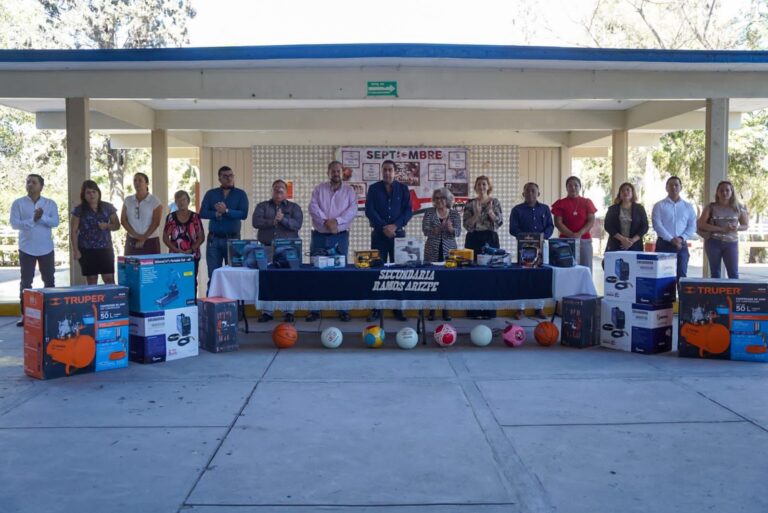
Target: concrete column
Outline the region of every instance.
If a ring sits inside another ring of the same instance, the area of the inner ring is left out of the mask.
[[[560,191],[560,195],[556,199],[564,197],[567,195],[567,191],[565,187],[565,181],[572,173],[572,152],[571,147],[565,146],[560,146],[560,181],[559,185]]]
[[[81,203],[80,194],[81,186],[84,181],[90,178],[90,143],[89,139],[90,133],[89,102],[88,98],[67,98],[65,102],[66,110],[66,135],[68,182],[68,213]],[[86,283],[81,273],[79,264],[73,257],[74,244],[70,244],[70,285]]]
[[[705,160],[705,174],[703,196],[703,204],[714,201],[717,185],[721,181],[727,179],[728,160],[729,98],[706,99]],[[704,255],[703,268],[703,277],[710,277],[709,264],[705,253]],[[721,277],[725,275],[721,271]]]
[[[202,204],[202,199],[206,192],[214,187],[212,163],[212,152],[211,148],[205,147],[199,147],[199,167],[200,173],[199,196],[196,200],[198,204]],[[198,296],[204,296],[208,280],[207,276],[207,264],[205,256],[206,244],[201,247],[202,257],[199,265],[198,282]],[[209,232],[208,221],[203,219],[203,224],[207,235]],[[219,182],[215,182],[217,186]]]
[[[612,197],[616,197],[618,193],[621,184],[628,181],[628,130],[613,130],[612,133]]]
[[[151,135],[152,176],[150,186],[152,192],[160,201],[163,207],[163,214],[161,222],[161,231],[164,224],[165,215],[168,211],[167,206],[169,202],[168,158],[167,131],[163,129],[153,129]],[[167,252],[165,245],[161,243],[161,252]]]

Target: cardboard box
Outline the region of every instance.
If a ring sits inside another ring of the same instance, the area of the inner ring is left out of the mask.
[[[517,263],[526,267],[539,267],[543,264],[544,240],[542,233],[521,233],[516,237],[517,245]],[[478,264],[480,259],[478,254]]]
[[[48,379],[92,372],[104,371],[127,367],[128,363],[128,288],[116,285],[78,286],[63,288],[29,289],[24,291],[24,370],[27,375],[40,379]]]
[[[648,253],[628,251],[606,252],[604,258],[604,272],[605,276],[604,291],[606,299],[629,302],[658,305],[674,303],[676,294],[676,274],[677,258],[675,254],[669,253]]]
[[[543,248],[543,264],[558,267],[572,267],[578,264],[580,251],[581,239],[569,238],[554,238],[544,241]]]
[[[129,338],[130,344],[130,360],[141,363],[155,363],[179,359],[198,355],[199,340],[198,317],[197,306],[151,312],[132,312],[130,316]]]
[[[678,341],[678,356],[685,357],[723,359],[747,361],[768,362],[768,283],[744,280],[703,279],[685,278],[681,280]]]
[[[261,269],[266,269],[267,262],[266,249],[258,240],[227,239],[228,262],[231,267],[243,267],[248,265],[244,261],[244,249],[249,245],[254,245],[258,246],[256,255],[254,255],[254,259],[258,268]],[[262,265],[257,264],[262,263]]]
[[[160,254],[156,255],[118,257],[118,280],[121,285],[127,286],[130,290],[130,299],[129,308],[131,312],[153,312],[164,309],[177,308],[195,304],[195,285],[194,262],[192,255],[172,254]]]
[[[273,250],[272,261],[274,266],[280,268],[290,268],[295,269],[299,268],[302,262],[302,241],[299,237],[294,239],[274,239],[272,245]]]
[[[511,254],[507,253],[503,255],[495,255],[477,254],[477,265],[482,266],[500,266],[511,265],[512,261]]]
[[[214,353],[235,351],[239,349],[238,338],[238,309],[236,300],[219,297],[212,297],[199,300],[198,304],[200,335],[200,347],[205,350]]]
[[[394,239],[394,264],[405,265],[412,263],[419,263],[423,261],[423,255],[424,241],[420,239],[404,237],[399,237]]]
[[[315,267],[319,269],[334,268],[342,268],[346,266],[346,257],[342,255],[338,255],[336,256],[314,256],[310,257],[311,264]]]
[[[570,296],[562,298],[561,309],[562,315],[561,344],[570,347],[582,348],[599,345],[600,341],[601,297],[585,294]]]
[[[671,351],[672,347],[672,330],[673,314],[672,305],[654,305],[615,301],[606,298],[602,300],[601,315],[600,343],[603,347],[645,354],[653,354]]]

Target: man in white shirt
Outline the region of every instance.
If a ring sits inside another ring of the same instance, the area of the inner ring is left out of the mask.
[[[666,183],[666,188],[668,196],[655,204],[652,211],[652,221],[653,227],[658,236],[656,244],[656,252],[677,253],[677,279],[687,276],[687,270],[689,255],[687,241],[692,238],[696,230],[696,214],[692,205],[680,197],[682,186],[681,180],[675,176],[671,176]]]
[[[54,274],[55,269],[54,250],[51,230],[59,225],[59,218],[57,206],[55,202],[40,195],[45,181],[39,174],[29,174],[26,179],[27,196],[17,199],[11,204],[10,223],[13,228],[19,231],[19,256],[21,276],[20,287],[21,310],[22,318],[17,322],[17,326],[23,326],[23,289],[31,288],[35,272],[35,268],[38,263],[45,287],[55,287]]]

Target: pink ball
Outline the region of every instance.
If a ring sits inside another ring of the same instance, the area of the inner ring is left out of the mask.
[[[521,326],[514,324],[509,324],[503,331],[502,337],[505,344],[510,347],[517,347],[521,346],[525,343],[526,337],[525,330]]]
[[[434,334],[434,338],[437,344],[443,347],[447,347],[452,345],[456,342],[457,338],[457,333],[455,329],[449,324],[441,324],[435,329]]]

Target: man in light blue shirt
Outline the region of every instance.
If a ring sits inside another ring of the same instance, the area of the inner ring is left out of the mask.
[[[671,176],[666,183],[667,197],[655,204],[652,211],[652,219],[653,227],[658,236],[656,244],[656,252],[677,253],[677,279],[687,276],[687,270],[689,255],[687,241],[692,238],[696,230],[696,214],[692,205],[680,197],[682,186],[681,180],[676,176]]]
[[[15,200],[11,205],[10,223],[13,228],[19,231],[19,256],[21,276],[20,287],[21,310],[22,318],[17,322],[17,326],[23,326],[23,289],[32,287],[36,265],[39,265],[41,275],[45,287],[55,287],[54,276],[55,269],[54,248],[52,237],[52,228],[59,226],[59,218],[57,206],[55,202],[40,195],[45,181],[39,174],[29,174],[26,180],[27,196]]]

